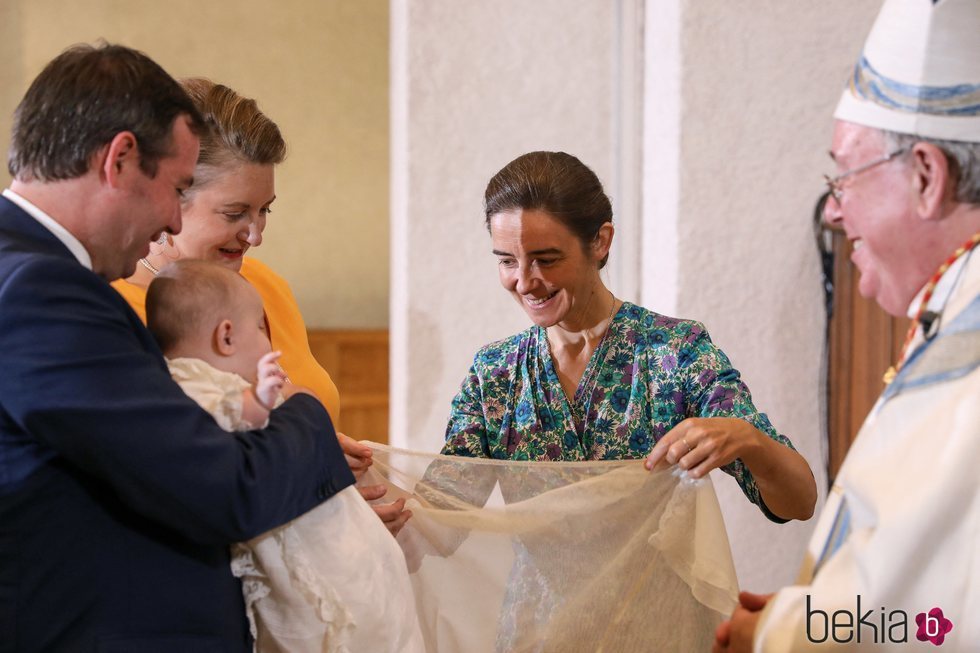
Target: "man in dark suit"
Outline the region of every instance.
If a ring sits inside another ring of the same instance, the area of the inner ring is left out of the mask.
[[[298,516],[354,482],[326,412],[316,399],[299,391],[274,412],[267,429],[228,435],[172,382],[159,349],[132,310],[106,281],[130,275],[154,238],[181,229],[179,195],[192,184],[202,120],[178,84],[147,56],[121,46],[74,46],[52,61],[33,83],[16,111],[9,165],[15,179],[0,201],[0,586],[0,651],[245,652],[251,647],[239,583],[230,573],[228,544],[247,539]]]

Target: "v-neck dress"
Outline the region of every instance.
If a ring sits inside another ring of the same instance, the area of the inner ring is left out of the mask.
[[[567,398],[556,372],[544,328],[536,326],[480,349],[452,405],[442,454],[507,460],[564,461],[639,459],[649,454],[655,442],[682,420],[691,417],[732,417],[742,419],[781,444],[793,448],[789,439],[775,430],[766,415],[755,408],[748,388],[723,351],[713,344],[702,323],[664,316],[625,301],[613,318],[605,337],[592,355],[572,400]],[[783,522],[765,507],[752,475],[739,458],[722,469],[734,477],[748,499],[759,507],[770,520]]]

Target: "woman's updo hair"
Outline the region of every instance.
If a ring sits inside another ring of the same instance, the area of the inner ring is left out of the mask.
[[[204,78],[181,79],[180,83],[204,118],[207,132],[201,135],[200,149],[192,192],[204,186],[217,177],[222,168],[239,163],[249,163],[263,165],[274,165],[282,162],[286,154],[286,145],[277,125],[259,109],[255,100],[241,96],[232,89]]]
[[[611,203],[595,173],[577,158],[564,152],[537,151],[522,155],[509,163],[491,178],[486,188],[484,202],[486,228],[490,230],[492,216],[498,213],[517,210],[540,210],[552,215],[576,235],[586,250],[595,240],[602,225],[613,220]],[[604,267],[608,259],[608,253],[599,263],[599,268]]]

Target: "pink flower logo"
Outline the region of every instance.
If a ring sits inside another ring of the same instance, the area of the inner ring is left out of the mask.
[[[951,621],[944,617],[942,609],[938,607],[935,607],[927,613],[923,612],[916,615],[915,620],[918,627],[916,634],[917,640],[924,642],[928,641],[937,646],[943,645],[946,634],[953,630],[953,625]]]

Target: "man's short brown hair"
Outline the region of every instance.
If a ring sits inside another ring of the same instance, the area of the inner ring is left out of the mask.
[[[123,46],[104,43],[97,46],[82,44],[70,47],[49,63],[32,83],[16,110],[8,159],[8,170],[13,177],[23,180],[55,181],[76,178],[87,172],[93,155],[121,132],[129,131],[135,135],[140,155],[140,168],[150,177],[155,176],[158,160],[170,153],[172,126],[179,115],[187,115],[193,133],[200,134],[203,128],[203,120],[188,95],[174,79],[144,53]]]

